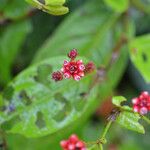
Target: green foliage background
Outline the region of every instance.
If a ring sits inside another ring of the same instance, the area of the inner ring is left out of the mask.
[[[95,113],[98,108],[105,112],[107,105],[106,100],[113,95],[122,95],[127,97],[127,103],[130,103],[131,98],[137,96],[141,90],[147,90],[150,92],[150,33],[150,12],[149,1],[145,0],[85,0],[84,1],[76,0],[61,1],[58,3],[47,0],[43,7],[43,11],[36,9],[37,5],[30,0],[25,1],[17,0],[0,0],[0,121],[1,127],[0,142],[3,143],[5,138],[7,150],[57,150],[61,149],[59,145],[60,140],[68,138],[70,134],[75,133],[79,135],[83,140],[88,141],[97,139],[100,135],[106,121],[103,116],[106,113]],[[150,148],[149,143],[149,133],[150,127],[144,124],[145,130],[145,136],[128,130],[133,130],[144,134],[144,128],[138,122],[140,116],[132,116],[129,112],[119,117],[116,122],[128,129],[124,129],[115,123],[108,134],[108,142],[104,147],[109,150],[112,146],[117,150],[133,150],[144,150]],[[95,84],[96,76],[96,71],[86,77],[78,83],[72,80],[66,80],[56,84],[51,78],[51,73],[60,68],[64,59],[67,59],[66,55],[72,47],[78,49],[80,55],[86,62],[92,60],[99,69],[99,76],[100,80]],[[131,123],[133,119],[137,124]],[[54,15],[66,14],[61,16]],[[84,98],[83,93],[87,94]],[[30,6],[31,3],[34,7]],[[104,108],[101,107],[105,104]]]

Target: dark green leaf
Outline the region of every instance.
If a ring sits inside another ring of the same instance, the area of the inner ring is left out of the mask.
[[[3,83],[9,81],[11,77],[10,71],[13,62],[16,56],[21,49],[21,47],[25,39],[27,34],[28,34],[31,29],[31,27],[30,22],[26,21],[21,22],[15,23],[14,23],[6,28],[2,33],[1,37],[0,38],[0,59],[2,63],[0,63],[0,81],[3,82]]]

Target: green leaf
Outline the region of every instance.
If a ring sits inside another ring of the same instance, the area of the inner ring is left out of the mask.
[[[12,87],[14,92],[7,99],[3,97],[7,102],[5,107],[8,108],[3,112],[1,112],[0,117],[0,122],[5,124],[3,124],[4,129],[12,133],[19,133],[25,136],[30,137],[38,137],[53,133],[58,131],[78,120],[86,112],[88,107],[92,104],[96,97],[98,92],[98,86],[96,85],[91,89],[93,75],[90,75],[84,78],[79,82],[72,80],[66,80],[56,83],[51,78],[51,73],[56,70],[61,69],[63,61],[66,57],[55,57],[57,58],[52,58],[34,66],[33,66],[22,73],[11,83],[9,84],[9,88],[5,90],[3,95],[8,95],[4,93],[6,93]],[[13,106],[14,110],[9,109],[11,104]],[[85,98],[81,93],[85,93],[86,94]]]
[[[0,63],[0,82],[4,83],[9,81],[11,77],[11,70],[10,70],[16,56],[21,49],[21,47],[25,39],[27,34],[30,32],[31,28],[30,22],[28,21],[21,21],[23,22],[14,23],[9,26],[1,33],[0,42],[0,60],[4,63]],[[4,66],[5,64],[5,68]]]
[[[56,4],[55,6],[53,1],[52,3],[51,1],[52,5],[47,5],[47,3],[45,4],[43,4],[37,0],[26,0],[26,2],[30,3],[32,6],[44,11],[45,12],[46,12],[53,15],[61,15],[65,14],[69,12],[69,9],[66,7],[62,5],[58,5],[58,3],[57,2],[59,1],[54,1],[57,3]]]
[[[114,98],[113,96],[112,102],[113,104],[119,107],[120,107],[122,102],[126,101],[126,98],[122,96],[115,96]]]
[[[65,2],[67,0],[45,0],[45,4],[47,5],[56,6],[62,6]]]
[[[119,15],[110,11],[105,8],[103,3],[99,5],[96,5],[96,3],[99,3],[99,0],[93,0],[88,2],[84,5],[85,6],[79,8],[66,19],[65,20],[58,28],[54,34],[47,40],[37,54],[35,58],[34,62],[38,62],[39,60],[43,60],[43,59],[62,54],[65,55],[67,50],[68,51],[73,48],[77,48],[79,52],[79,54],[85,56],[91,60],[92,59],[95,63],[99,65],[103,62],[107,63],[110,58],[113,46],[116,41],[111,37],[114,36],[113,30],[111,30],[111,28],[114,24],[117,19],[118,19]]]
[[[150,45],[150,34],[147,34],[147,35],[136,37],[138,38],[133,39],[130,43],[130,55],[131,59],[135,66],[141,74],[145,80],[146,82],[150,83],[150,51],[149,53]]]
[[[123,112],[122,111],[118,117],[117,116],[116,122],[121,125],[121,126],[130,130],[138,132],[144,134],[145,132],[144,127],[138,122],[140,118],[139,114],[131,113],[133,112],[124,111]],[[130,108],[126,106],[126,109],[132,110]]]
[[[127,10],[129,6],[129,0],[104,0],[105,3],[109,6],[116,11],[121,13]]]
[[[28,4],[27,5],[25,1],[15,0],[11,1],[7,1],[5,0],[6,2],[6,3],[3,7],[2,12],[3,10],[3,16],[4,18],[13,19],[17,19],[26,15],[27,15],[27,14],[30,9],[29,5]]]

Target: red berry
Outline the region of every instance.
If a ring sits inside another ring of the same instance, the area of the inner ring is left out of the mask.
[[[56,81],[57,83],[57,81],[61,81],[63,78],[63,76],[61,72],[59,71],[55,72],[53,72],[52,75],[52,79]]]
[[[148,109],[146,107],[142,107],[141,109],[140,107],[140,114],[142,114],[143,115],[148,113]]]
[[[133,104],[138,104],[139,103],[139,99],[137,98],[133,98],[132,101]]]
[[[72,134],[69,139],[69,140],[71,143],[75,143],[79,141],[78,136],[76,134]]]
[[[146,91],[142,92],[141,95],[145,98],[149,97],[149,93]]]
[[[68,146],[68,150],[75,150],[75,145],[71,143],[69,143]]]
[[[77,149],[78,148],[81,148],[85,146],[83,142],[82,141],[78,141],[76,144]]]
[[[93,62],[88,62],[85,66],[85,71],[83,72],[88,73],[90,73],[94,71],[96,67],[95,66]]]
[[[82,61],[82,60],[75,61],[71,61],[69,62],[65,60],[63,66],[63,68],[61,70],[63,74],[66,79],[70,78],[72,76],[74,80],[79,81],[84,75],[84,71],[85,67]]]
[[[145,91],[141,93],[139,97],[135,98],[132,99],[132,103],[134,104],[133,109],[134,112],[138,112],[143,115],[148,113],[149,110],[150,112],[150,96],[148,92],[146,91]]]
[[[68,140],[64,140],[60,142],[60,144],[63,149],[64,150],[86,150],[86,149],[85,145],[83,141],[79,140],[78,136],[76,134],[72,134],[69,138]]]
[[[69,79],[71,76],[71,74],[67,72],[65,74],[64,72],[64,77],[65,79]]]
[[[134,112],[139,112],[139,107],[135,105],[133,107]]]
[[[68,141],[66,140],[64,140],[60,142],[61,147],[63,148],[67,148],[68,146]]]
[[[70,59],[70,61],[66,60],[64,60],[63,67],[62,66],[61,71],[59,71],[52,73],[52,79],[56,81],[59,81],[63,79],[63,77],[66,79],[68,79],[72,77],[74,80],[78,81],[83,77],[85,76],[85,73],[89,73],[93,71],[95,68],[94,64],[92,63],[94,62],[90,62],[85,66],[82,60],[75,60],[76,56],[77,58],[78,53],[76,49],[72,49],[69,53],[68,56]]]
[[[75,49],[71,50],[68,54],[68,57],[72,59],[75,59],[78,54],[77,50]]]
[[[82,78],[78,75],[75,75],[73,76],[74,80],[78,81]]]

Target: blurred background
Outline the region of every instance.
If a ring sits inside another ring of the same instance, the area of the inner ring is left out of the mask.
[[[116,12],[101,0],[95,0],[90,2],[87,0],[68,0],[66,4],[70,11],[69,13],[61,16],[54,16],[41,11],[32,7],[24,1],[18,0],[0,0],[0,91],[2,92],[6,86],[13,78],[30,65],[52,56],[64,54],[73,48],[77,48],[82,56],[85,52],[88,57],[93,59],[98,67],[108,62],[108,59],[118,57],[118,51],[123,47],[117,47],[116,43],[119,43],[122,36],[128,36],[130,40],[135,37],[150,33],[150,15],[143,10],[143,7],[138,7],[135,3],[136,0],[131,0],[128,5],[129,5],[127,10],[123,12]],[[123,95],[128,99],[130,105],[130,100],[144,90],[148,90],[150,93],[150,84],[147,84],[130,59],[128,53],[125,54],[122,54],[123,56],[122,68],[119,72],[117,65],[113,70],[112,80],[115,82],[113,87],[111,90],[100,103],[95,112],[86,122],[67,133],[60,133],[55,136],[56,137],[48,136],[36,139],[29,139],[20,135],[10,134],[6,135],[7,146],[9,150],[56,150],[60,150],[59,142],[62,138],[66,138],[73,132],[79,135],[80,138],[86,141],[93,141],[99,137],[106,122],[106,119],[114,106],[111,103],[111,95]],[[145,136],[122,128],[116,124],[112,126],[107,137],[108,142],[105,146],[105,149],[110,150],[146,150],[150,148],[150,126],[144,123],[143,122],[146,132]],[[145,5],[150,5],[150,0],[140,0]],[[126,44],[121,51],[128,50]],[[93,29],[97,29],[96,32],[92,33]],[[92,50],[86,52],[86,48]],[[100,58],[96,56],[100,54]],[[3,142],[2,137],[0,142]],[[149,49],[146,50],[150,53]],[[106,72],[102,72],[103,75]],[[84,53],[82,52],[84,48]]]

